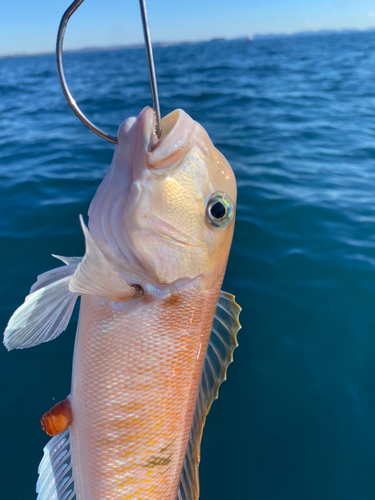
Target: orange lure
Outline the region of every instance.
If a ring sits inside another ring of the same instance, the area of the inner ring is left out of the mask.
[[[54,436],[59,434],[66,430],[70,426],[72,422],[72,417],[71,406],[69,400],[65,399],[64,401],[58,403],[54,406],[47,412],[43,415],[40,421],[42,429],[50,436]]]

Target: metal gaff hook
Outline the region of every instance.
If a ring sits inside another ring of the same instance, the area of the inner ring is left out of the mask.
[[[65,12],[61,20],[58,32],[56,46],[56,58],[59,78],[62,90],[70,106],[76,115],[88,128],[101,137],[113,143],[117,143],[117,137],[111,135],[106,133],[94,125],[82,112],[76,103],[69,90],[66,82],[63,67],[62,56],[64,36],[67,24],[71,16],[78,8],[82,4],[84,0],[75,0]],[[147,57],[148,66],[151,88],[153,99],[153,107],[156,114],[156,133],[158,138],[160,138],[162,131],[161,118],[154,63],[146,10],[145,0],[139,0],[140,5],[143,28]]]

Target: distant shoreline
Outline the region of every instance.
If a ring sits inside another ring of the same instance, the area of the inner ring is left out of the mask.
[[[252,36],[245,36],[233,38],[215,38],[206,40],[190,41],[168,42],[153,42],[153,48],[171,46],[194,45],[203,43],[220,42],[241,41],[245,43],[249,43],[253,41],[278,39],[283,38],[304,37],[324,35],[356,34],[363,33],[375,32],[375,28],[368,28],[363,30],[357,29],[327,30],[305,31],[290,33],[283,33],[255,34]],[[107,51],[129,50],[145,48],[143,43],[132,44],[116,46],[100,47],[89,47],[74,49],[68,49],[63,52],[68,53],[91,53]],[[47,52],[27,53],[19,53],[0,55],[0,59],[18,58],[27,57],[37,57],[49,55],[54,55],[55,51],[45,51]]]

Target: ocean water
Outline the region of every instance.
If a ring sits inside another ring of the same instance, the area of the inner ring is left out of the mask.
[[[234,241],[223,288],[234,294],[242,308],[239,348],[205,426],[200,471],[202,500],[374,500],[375,491],[375,32],[255,41],[248,44],[238,41],[156,48],[155,56],[162,115],[180,106],[205,127],[213,140],[232,165],[238,180],[238,208]],[[88,205],[109,166],[114,147],[88,131],[71,112],[60,89],[53,56],[0,59],[0,326],[3,330],[12,312],[20,305],[37,275],[59,264],[50,255],[82,255],[85,249],[77,215],[87,213]],[[0,498],[15,500],[34,498],[38,466],[47,437],[39,427],[39,416],[69,393],[73,344],[77,314],[67,330],[56,340],[29,350],[8,352],[0,348]],[[66,77],[77,101],[93,122],[114,135],[120,122],[151,103],[144,50],[65,54]]]

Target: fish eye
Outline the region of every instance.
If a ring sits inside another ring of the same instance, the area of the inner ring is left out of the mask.
[[[224,227],[230,223],[233,218],[234,212],[233,208],[233,204],[229,197],[225,193],[219,192],[215,192],[210,198],[207,204],[206,211],[206,215],[210,224],[216,227]]]

